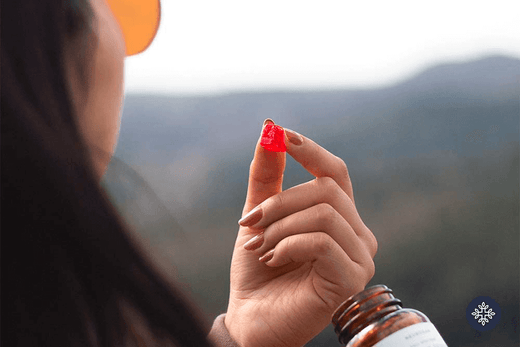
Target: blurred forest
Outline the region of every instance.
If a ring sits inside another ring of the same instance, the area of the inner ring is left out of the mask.
[[[430,317],[449,346],[493,346],[510,347],[519,345],[520,296],[519,179],[520,60],[501,56],[492,56],[473,61],[437,65],[397,85],[377,89],[292,92],[237,93],[209,96],[182,97],[147,95],[126,95],[120,138],[116,153],[103,182],[115,203],[135,232],[135,236],[167,276],[174,276],[206,317],[208,324],[227,307],[230,261],[246,192],[249,166],[264,118],[271,118],[278,124],[304,134],[344,160],[349,168],[360,215],[378,239],[379,250],[375,258],[376,274],[370,284],[387,284],[406,307],[418,309]],[[500,324],[491,331],[479,333],[466,322],[466,307],[476,296],[491,296],[503,310]],[[284,189],[314,179],[288,155]],[[340,346],[330,326],[306,346]]]

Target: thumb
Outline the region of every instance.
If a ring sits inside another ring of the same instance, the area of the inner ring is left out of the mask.
[[[255,149],[254,157],[250,166],[248,186],[246,201],[244,206],[243,215],[255,207],[268,198],[282,191],[283,174],[286,162],[286,152],[279,152],[269,151],[262,147],[260,143],[262,136],[260,136]],[[275,124],[271,119],[265,119],[262,130],[268,123]]]

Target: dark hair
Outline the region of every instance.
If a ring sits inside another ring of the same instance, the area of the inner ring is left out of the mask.
[[[64,50],[67,44],[78,44],[78,66],[83,69],[84,86],[88,83],[89,58],[95,47],[95,40],[92,11],[87,0],[44,1],[40,0],[18,0],[2,2],[1,55],[1,193],[3,245],[9,249],[9,258],[4,260],[2,311],[9,312],[8,321],[14,327],[3,331],[2,341],[5,346],[78,346],[117,346],[133,342],[137,345],[209,346],[206,337],[207,329],[181,293],[158,273],[132,242],[121,219],[109,201],[95,175],[89,154],[77,127],[72,95],[70,91],[64,61]]]

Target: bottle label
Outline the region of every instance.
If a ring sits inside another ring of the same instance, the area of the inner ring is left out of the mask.
[[[372,347],[448,347],[435,327],[431,322],[422,322],[404,328],[388,336],[374,345]]]

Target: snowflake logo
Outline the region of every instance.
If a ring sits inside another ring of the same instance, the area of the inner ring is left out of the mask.
[[[499,305],[495,300],[488,296],[478,296],[471,301],[466,308],[466,318],[469,325],[474,329],[478,331],[488,331],[494,329],[499,323],[501,319],[501,309]]]
[[[490,322],[490,321],[496,313],[494,312],[492,308],[491,308],[483,301],[481,304],[477,305],[479,309],[475,308],[474,311],[470,314],[475,317],[473,318],[475,319],[483,326]]]

